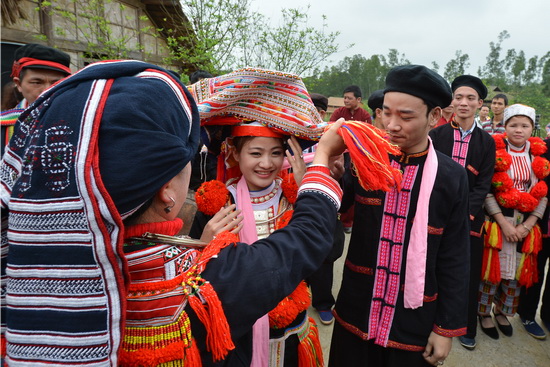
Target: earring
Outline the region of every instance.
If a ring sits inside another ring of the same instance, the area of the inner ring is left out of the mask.
[[[175,205],[176,204],[175,201],[172,197],[169,197],[172,202],[172,205],[166,206],[164,209],[164,210],[166,213],[170,213],[172,209]]]

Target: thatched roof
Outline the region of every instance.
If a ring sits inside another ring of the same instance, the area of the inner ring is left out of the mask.
[[[20,0],[1,0],[1,7],[2,25],[5,26],[11,25],[20,19],[27,19],[26,15],[20,6]]]

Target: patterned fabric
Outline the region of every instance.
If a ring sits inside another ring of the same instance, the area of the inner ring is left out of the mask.
[[[189,87],[198,105],[202,125],[221,125],[228,124],[235,125],[239,121],[235,119],[227,119],[227,115],[250,121],[257,121],[286,135],[290,134],[306,140],[319,140],[325,125],[311,99],[303,82],[297,75],[275,71],[252,68],[244,68],[218,77],[203,79]]]
[[[127,144],[139,145],[140,141],[156,140],[142,130],[148,127],[164,136],[177,135],[188,141],[189,154],[177,157],[178,161],[190,158],[196,149],[197,125],[183,124],[186,118],[192,120],[190,98],[184,86],[163,69],[139,61],[123,61],[92,64],[47,90],[20,117],[0,168],[3,224],[9,214],[9,228],[2,228],[3,258],[9,245],[9,258],[3,263],[8,277],[2,292],[7,297],[2,303],[8,310],[2,319],[7,345],[7,362],[11,366],[27,366],[31,363],[54,364],[62,363],[83,366],[117,366],[126,303],[122,241],[122,223],[119,208],[135,205],[112,196],[111,188],[106,188],[107,172],[123,175],[138,168],[128,167],[125,172],[115,171],[102,158],[114,153],[127,166],[140,166],[138,159],[156,159],[160,156],[148,156],[148,151],[141,151],[139,156]],[[159,180],[153,186],[167,182],[147,169],[134,176],[135,180],[118,183],[129,189],[133,181]],[[170,110],[160,122],[156,118],[161,104],[163,109]],[[187,162],[180,162],[169,175],[175,175]],[[110,139],[118,139],[118,145],[103,137],[111,131]],[[174,146],[169,144],[161,154],[167,154]]]
[[[370,339],[375,339],[374,343],[386,347],[387,345],[399,292],[402,263],[404,257],[403,250],[405,238],[406,219],[408,214],[411,197],[410,193],[416,178],[418,166],[409,164],[405,169],[402,182],[401,190],[394,189],[388,193],[385,202],[380,238],[380,243],[378,252],[377,267],[375,273],[375,280],[369,320]],[[392,165],[396,166],[400,165],[394,161]]]
[[[453,150],[451,158],[462,166],[464,167],[466,162],[466,158],[468,153],[469,142],[472,136],[471,134],[468,134],[463,140],[461,134],[460,129],[456,128],[454,130],[454,141]]]
[[[502,310],[502,313],[507,316],[513,316],[516,314],[519,303],[521,289],[521,285],[519,285],[518,281],[509,279],[510,280],[502,280],[499,284],[495,284],[487,282],[480,282],[480,299],[478,311],[479,315],[489,315],[493,304],[497,305],[498,309]]]

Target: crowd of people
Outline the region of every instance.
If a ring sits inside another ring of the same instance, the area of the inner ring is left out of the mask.
[[[72,74],[67,53],[34,43],[18,48],[10,77],[22,99],[3,100],[0,178],[2,213],[2,359],[9,366],[45,365],[114,366],[250,366],[254,367],[379,366],[443,366],[456,336],[465,349],[475,350],[477,326],[492,339],[514,334],[509,318],[518,313],[528,334],[542,340],[547,334],[534,318],[541,301],[540,319],[550,331],[550,282],[545,267],[550,255],[548,195],[550,141],[533,136],[537,114],[531,106],[509,103],[506,94],[496,94],[487,107],[488,91],[480,78],[464,74],[449,82],[424,65],[400,65],[388,71],[384,87],[367,98],[372,114],[361,107],[362,90],[353,85],[343,90],[344,102],[325,123],[328,97],[308,91],[298,75],[246,67],[217,77],[201,71],[191,76],[192,84],[185,86],[174,72],[138,60],[98,61]],[[334,324],[328,362],[323,357],[318,325],[307,311],[313,305],[322,324]],[[343,254],[345,232],[351,232],[339,294],[332,295],[333,262]],[[180,214],[191,188],[195,193],[197,212],[188,235],[181,235],[184,224]]]

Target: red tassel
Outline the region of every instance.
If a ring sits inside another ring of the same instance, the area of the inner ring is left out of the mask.
[[[201,367],[202,365],[202,361],[200,356],[200,352],[198,348],[197,344],[194,338],[193,337],[190,347],[185,350],[185,367]]]
[[[320,367],[324,365],[322,348],[321,346],[318,329],[316,323],[310,316],[309,320],[309,324],[308,333],[303,337],[300,336],[300,342],[298,346],[298,367]]]
[[[481,279],[488,282],[495,284],[500,282],[501,278],[499,251],[502,247],[502,234],[500,228],[497,223],[486,221],[484,224],[484,250],[482,264],[482,270]]]
[[[372,125],[356,121],[346,121],[339,130],[338,132],[342,137],[347,148],[356,174],[362,187],[366,190],[381,190],[388,191],[393,187],[400,187],[401,177],[401,172],[397,169],[391,167],[388,154],[400,155],[401,153],[398,147],[390,143],[382,137],[383,132]]]
[[[523,254],[516,274],[516,278],[519,284],[528,288],[538,282],[538,277],[537,256],[542,247],[542,234],[539,225],[535,225],[524,240],[522,247],[522,252]]]
[[[223,310],[222,304],[212,286],[210,283],[205,283],[201,288],[201,295],[206,301],[208,308],[208,312],[210,320],[210,330],[207,330],[207,344],[211,352],[212,352],[214,361],[223,360],[230,350],[234,350],[235,346],[232,340],[228,323]]]

